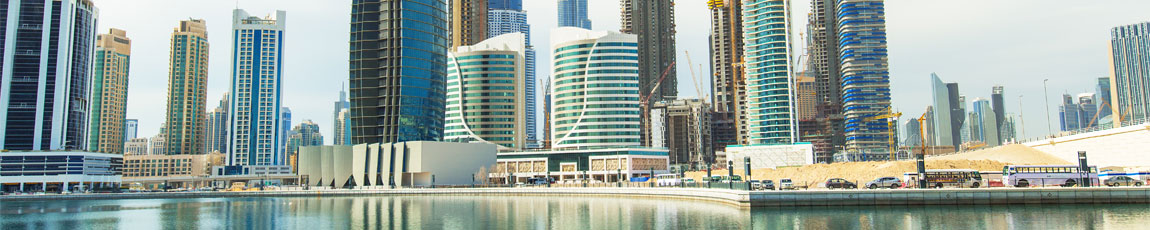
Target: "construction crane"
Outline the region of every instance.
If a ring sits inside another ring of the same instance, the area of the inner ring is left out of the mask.
[[[897,158],[897,149],[895,143],[895,136],[893,132],[894,126],[896,121],[902,116],[902,112],[894,112],[888,107],[878,114],[880,115],[869,117],[863,118],[863,122],[870,122],[883,119],[887,119],[888,132],[888,147],[891,161]]]
[[[691,72],[692,79],[692,83],[693,83],[697,92],[697,94],[700,98],[701,99],[705,99],[702,90],[700,86],[699,79],[694,72],[693,63],[690,57],[689,52],[690,51],[684,51],[686,56],[688,60],[688,65]]]
[[[650,132],[650,111],[649,100],[658,89],[662,81],[665,79],[669,72],[675,64],[673,61],[663,72],[658,80],[655,81],[651,90],[648,94],[644,95],[640,95],[641,99],[640,101],[641,129],[640,133],[645,133]],[[644,136],[644,140],[642,140],[646,145],[650,145],[649,141],[651,133],[649,133]]]

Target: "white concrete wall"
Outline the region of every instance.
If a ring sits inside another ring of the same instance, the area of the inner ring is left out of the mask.
[[[339,146],[333,146],[333,155],[334,159],[333,164],[327,166],[326,168],[332,168],[334,177],[335,188],[342,188],[347,184],[348,180],[353,174],[353,165],[358,164],[353,159],[353,146],[337,145]],[[358,162],[361,166],[363,162]],[[359,175],[362,175],[362,171],[360,171]]]
[[[322,146],[320,155],[321,171],[321,178],[320,182],[321,186],[331,186],[334,176],[334,169],[329,166],[334,165],[334,146]]]
[[[727,147],[727,159],[731,161],[736,169],[742,169],[744,165],[744,157],[751,157],[751,166],[753,169],[764,168],[775,168],[789,166],[794,166],[809,165],[814,163],[813,148],[813,144],[805,144],[781,145],[767,145]]]
[[[496,164],[497,146],[493,144],[479,143],[456,143],[434,142],[409,142],[413,153],[422,153],[413,155],[410,162],[413,167],[408,170],[414,172],[428,172],[435,176],[435,184],[444,184],[463,185],[472,183],[472,175],[478,172],[479,168]]]
[[[1102,167],[1115,166],[1150,166],[1150,124],[1139,125],[1074,135],[1025,143],[1025,145],[1047,153],[1076,164],[1078,162],[1077,151],[1086,151],[1089,164]]]

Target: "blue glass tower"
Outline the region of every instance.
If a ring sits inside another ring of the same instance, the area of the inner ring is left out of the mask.
[[[866,120],[870,117],[878,116],[890,107],[891,101],[887,46],[883,0],[839,0],[836,7],[838,46],[841,92],[843,103],[843,114],[845,118],[845,137],[847,150],[859,152],[889,152],[888,141],[893,132],[888,127],[887,119]]]
[[[446,56],[449,43],[447,24],[446,3],[442,0],[352,0],[350,35],[349,78],[350,88],[352,144],[416,141],[437,141],[442,139],[444,126],[446,63]]]
[[[558,0],[558,27],[577,27],[589,30],[593,27],[587,15],[588,11],[587,0]]]
[[[229,89],[228,128],[229,135],[227,147],[228,153],[227,164],[231,166],[254,165],[287,165],[287,160],[284,151],[287,138],[285,134],[290,127],[290,111],[282,107],[283,63],[284,44],[286,24],[286,11],[277,11],[274,17],[263,18],[250,16],[245,10],[235,9],[233,13],[232,38],[232,69]]]

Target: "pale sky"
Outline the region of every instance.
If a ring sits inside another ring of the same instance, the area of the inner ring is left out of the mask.
[[[978,97],[989,98],[992,85],[1004,85],[1006,90],[1006,110],[1013,115],[1019,113],[1018,96],[1022,94],[1027,137],[1046,134],[1042,80],[1049,79],[1050,111],[1056,112],[1061,93],[1093,92],[1095,78],[1109,75],[1107,53],[1110,27],[1149,21],[1150,1],[1134,0],[1095,1],[1047,0],[1019,0],[1003,1],[981,0],[947,1],[887,0],[886,6],[893,98],[896,108],[905,113],[903,119],[919,116],[930,101],[929,74],[936,71],[946,82],[958,82],[969,102]],[[337,99],[340,85],[347,81],[348,35],[350,1],[312,0],[209,0],[191,1],[153,0],[93,0],[100,10],[99,26],[103,32],[112,27],[124,29],[133,42],[127,118],[140,119],[140,137],[149,137],[157,133],[165,111],[171,29],[187,18],[207,19],[211,49],[207,108],[213,109],[227,89],[231,45],[229,41],[231,10],[238,6],[254,15],[266,15],[278,10],[287,10],[285,61],[284,105],[293,111],[293,125],[307,118],[319,124],[327,142],[331,142],[332,102]],[[697,97],[684,51],[689,51],[697,73],[710,74],[697,66],[708,66],[709,13],[704,0],[678,0],[676,11],[679,89],[680,97]],[[555,0],[523,0],[532,28],[533,43],[538,51],[537,78],[550,76],[549,30],[557,25]],[[595,30],[619,30],[619,0],[589,0],[590,16]],[[804,45],[797,35],[804,30],[810,1],[797,0],[791,3],[796,52]],[[1054,130],[1058,128],[1057,113],[1051,116]],[[708,94],[709,86],[705,83],[701,90]]]

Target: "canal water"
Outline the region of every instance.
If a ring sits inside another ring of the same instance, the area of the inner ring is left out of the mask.
[[[583,197],[403,196],[386,197],[314,197],[258,198],[156,199],[130,200],[73,200],[22,202],[0,201],[0,229],[303,229],[315,230],[322,229],[1045,229],[1144,229],[1150,225],[1150,206],[1144,205],[942,206],[886,207],[761,208],[742,209],[726,204],[703,201],[671,200],[643,198]]]

